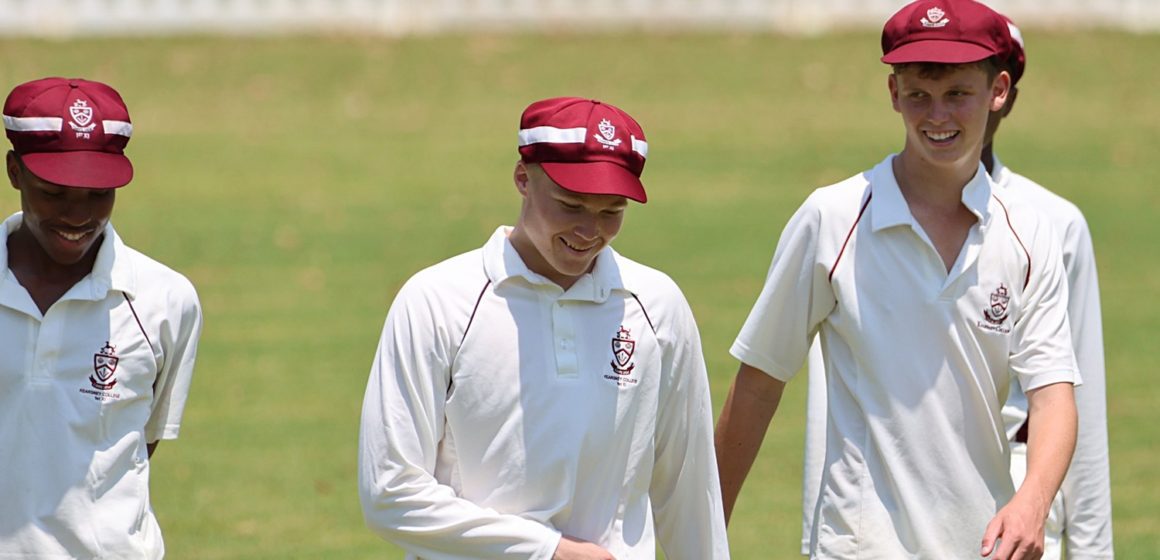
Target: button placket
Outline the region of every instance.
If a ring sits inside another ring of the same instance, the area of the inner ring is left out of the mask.
[[[558,300],[552,308],[554,348],[556,357],[557,375],[561,377],[575,377],[579,375],[578,358],[576,351],[575,331],[572,311],[567,302]]]
[[[32,370],[32,380],[36,383],[49,383],[54,377],[52,372],[56,369],[59,356],[61,332],[64,327],[65,319],[62,315],[62,311],[59,305],[49,309],[42,318],[35,335],[34,354],[35,366]]]

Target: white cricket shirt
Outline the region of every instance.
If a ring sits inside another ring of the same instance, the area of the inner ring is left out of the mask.
[[[987,523],[1014,492],[1008,470],[1008,447],[1000,412],[1013,374],[1028,388],[1078,380],[1068,332],[1065,282],[1059,248],[1049,223],[996,190],[982,165],[963,191],[963,204],[979,218],[950,272],[905,203],[892,172],[891,155],[872,170],[814,192],[794,215],[781,236],[764,288],[731,350],[734,357],[783,381],[793,377],[806,357],[811,340],[818,333],[826,357],[828,406],[826,450],[812,553],[819,558],[954,558],[976,556]]]
[[[408,558],[443,559],[551,558],[562,534],[598,543],[621,560],[654,559],[657,540],[669,559],[709,560],[729,558],[712,437],[712,410],[698,332],[685,298],[670,277],[603,249],[592,271],[566,290],[528,269],[508,240],[509,228],[499,228],[483,248],[450,259],[416,274],[404,285],[390,308],[370,376],[363,409],[360,439],[360,495],[366,522],[376,533],[408,550]]]
[[[23,222],[18,212],[0,225],[0,422],[0,558],[156,559],[164,554],[160,530],[149,504],[149,466],[146,443],[177,437],[192,372],[202,317],[195,290],[186,278],[125,245],[109,224],[92,271],[42,314],[8,267],[7,237]]]
[[[1076,448],[1057,500],[1062,500],[1063,524],[1068,552],[1073,558],[1108,559],[1113,557],[1112,514],[1108,449],[1105,370],[1101,311],[1097,270],[1090,230],[1082,213],[1075,205],[1031,180],[1010,170],[994,157],[993,178],[1002,188],[1025,200],[1050,220],[1062,244],[1062,256],[1069,287],[1068,311],[1072,342],[1083,383],[1074,390],[1079,420]],[[1026,418],[1028,402],[1017,380],[1003,409],[1007,435],[1012,440]]]
[[[1060,522],[1066,531],[1067,548],[1074,555],[1085,558],[1109,558],[1113,557],[1106,407],[1106,388],[1098,278],[1090,231],[1081,211],[1072,203],[1003,165],[995,156],[992,177],[1001,190],[1017,196],[1047,217],[1061,241],[1063,264],[1068,280],[1068,311],[1072,342],[1083,384],[1076,387],[1075,396],[1079,417],[1079,432],[1072,462],[1052,511],[1063,511]],[[816,338],[808,357],[809,384],[803,477],[803,511],[802,554],[809,554],[810,537],[825,456],[826,406],[824,360]],[[1002,410],[1007,436],[1011,441],[1027,416],[1026,398],[1016,378],[1012,383],[1007,401]],[[1024,472],[1026,467],[1012,464],[1012,468]]]

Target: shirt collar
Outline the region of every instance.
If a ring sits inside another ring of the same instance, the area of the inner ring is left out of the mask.
[[[96,300],[103,299],[110,289],[123,292],[132,297],[135,291],[135,277],[131,262],[127,257],[127,248],[110,223],[105,226],[104,236],[91,272],[74,286],[70,293],[79,288]],[[23,221],[21,212],[17,212],[5,220],[0,227],[0,263],[3,263],[3,278],[12,273],[8,265],[7,239],[9,235],[20,227]]]
[[[871,222],[873,231],[900,225],[917,225],[902,194],[893,171],[892,161],[895,156],[891,155],[869,172],[872,188],[871,213]],[[983,223],[990,218],[989,202],[994,182],[980,161],[976,173],[963,188],[961,199],[963,204]]]
[[[1000,160],[997,155],[992,155],[992,171],[991,176],[994,182],[997,186],[1005,188],[1009,185],[1009,181],[1011,176],[1011,172]]]
[[[588,301],[600,303],[607,300],[613,290],[626,289],[617,262],[618,256],[611,247],[606,247],[598,254],[592,271],[582,276],[566,291],[549,279],[529,269],[508,238],[513,228],[509,226],[500,226],[492,235],[483,248],[484,269],[488,279],[496,285],[519,278],[531,285],[550,291],[554,290],[558,295],[558,299]]]

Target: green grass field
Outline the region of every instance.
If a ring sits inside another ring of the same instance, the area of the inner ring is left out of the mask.
[[[527,102],[554,95],[590,96],[615,102],[641,120],[651,146],[645,177],[651,202],[631,209],[616,245],[622,253],[668,272],[682,285],[698,317],[718,408],[737,365],[726,351],[757,294],[779,233],[790,214],[811,190],[868,168],[902,145],[901,120],[890,108],[876,32],[812,38],[734,35],[470,36],[392,40],[374,38],[146,39],[63,41],[0,40],[2,88],[45,75],[88,76],[117,85],[129,103],[136,133],[128,149],[138,170],[135,181],[120,193],[114,223],[129,243],[190,276],[205,307],[205,331],[181,439],[163,444],[154,458],[153,499],[173,559],[397,558],[402,554],[364,529],[354,484],[358,419],[366,376],[387,307],[403,281],[417,269],[480,245],[497,225],[516,221],[519,200],[511,181],[518,117]],[[1017,106],[1001,132],[996,150],[1008,165],[1077,202],[1089,218],[1099,258],[1106,334],[1116,543],[1121,559],[1160,558],[1155,456],[1160,386],[1149,379],[1160,360],[1160,270],[1155,245],[1160,238],[1160,102],[1160,75],[1154,71],[1160,36],[1099,32],[1066,33],[1027,29],[1029,65]],[[794,558],[798,542],[805,381],[792,382],[742,497],[730,533],[738,559]],[[15,191],[4,189],[0,212],[6,215],[20,206]]]

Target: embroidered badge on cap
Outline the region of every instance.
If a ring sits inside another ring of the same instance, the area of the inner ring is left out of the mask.
[[[69,109],[72,120],[69,124],[72,129],[76,132],[78,138],[91,139],[91,133],[94,130],[96,125],[92,121],[93,113],[93,109],[89,107],[86,101],[78,98]]]
[[[612,150],[620,146],[623,140],[615,138],[616,134],[616,128],[608,119],[604,119],[599,122],[598,127],[600,135],[592,135],[605,149]]]
[[[931,28],[940,28],[945,26],[950,23],[950,19],[944,19],[945,13],[944,11],[937,7],[933,7],[926,12],[926,17],[922,18],[921,22],[924,27]]]

